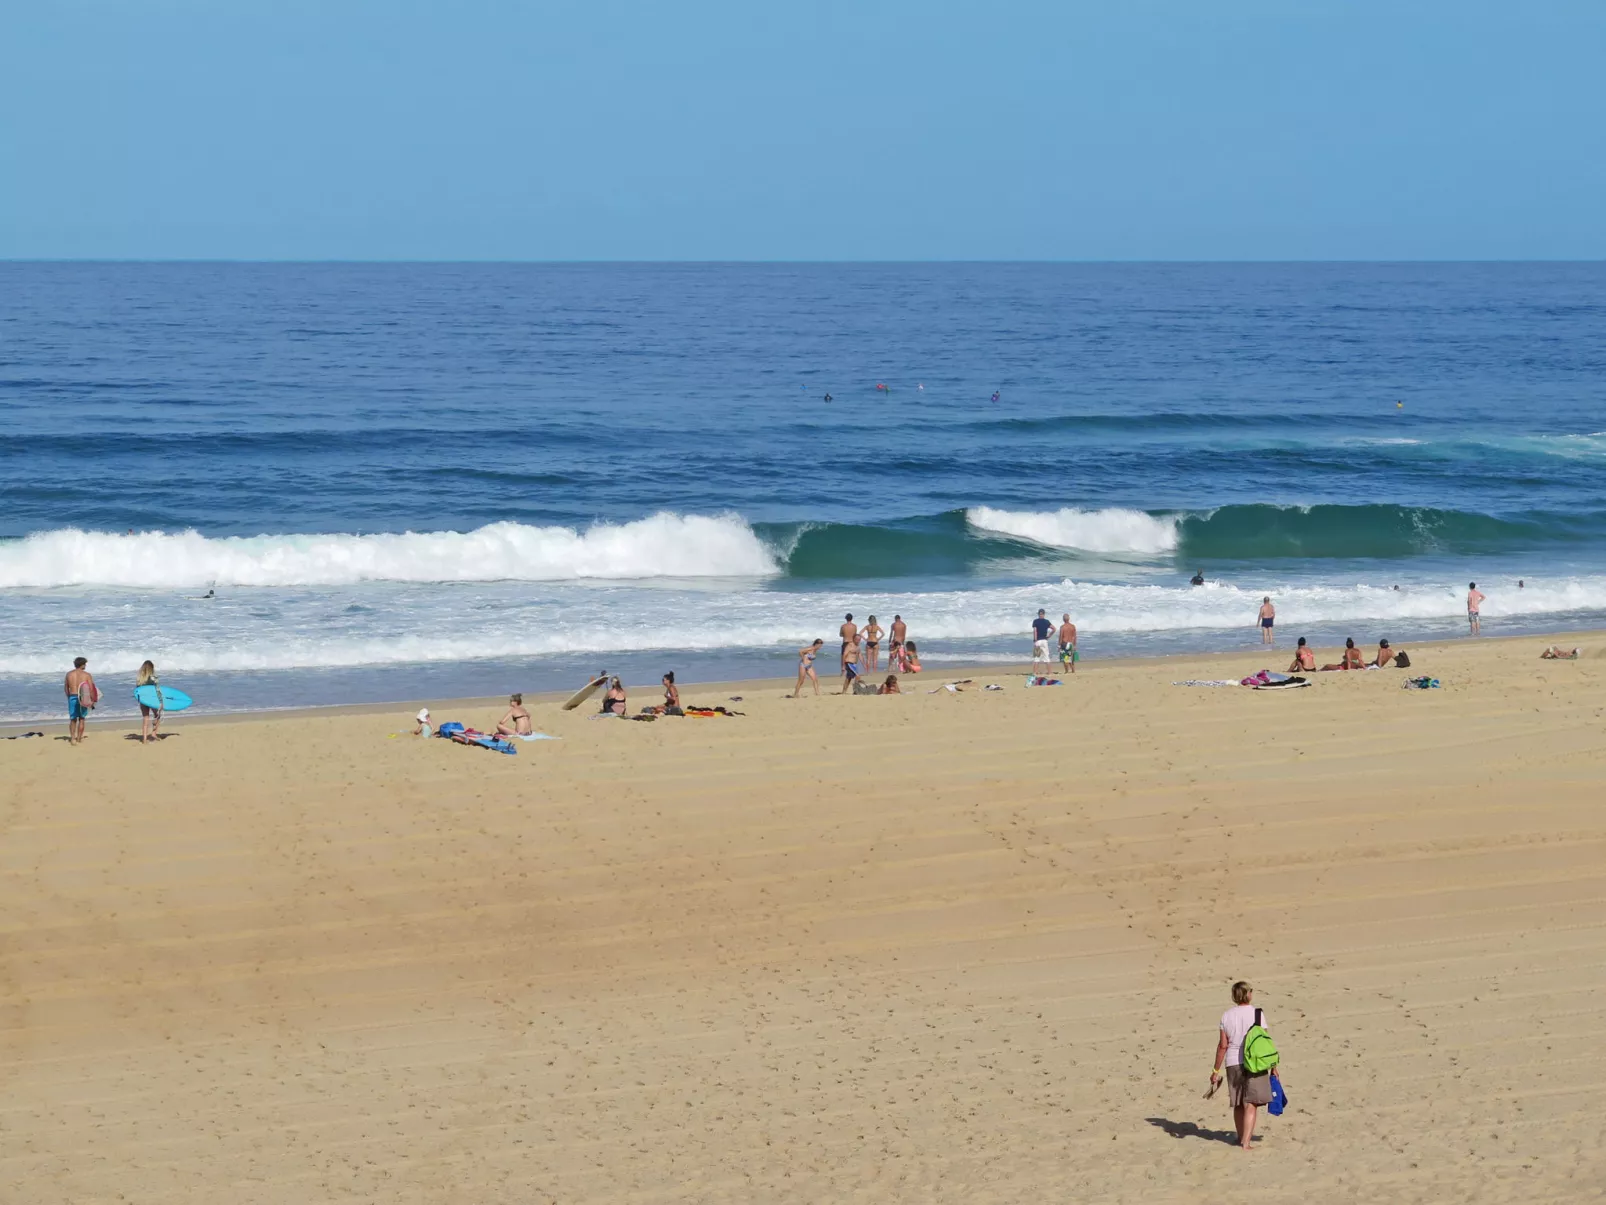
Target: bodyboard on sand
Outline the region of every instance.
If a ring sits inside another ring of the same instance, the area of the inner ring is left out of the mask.
[[[609,680],[607,675],[600,675],[589,682],[562,704],[562,710],[574,710],[588,699]]]

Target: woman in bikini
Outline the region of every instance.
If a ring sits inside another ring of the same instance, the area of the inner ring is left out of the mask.
[[[651,714],[662,715],[683,716],[684,714],[673,670],[663,675],[662,682],[664,689],[664,704],[647,709]]]
[[[496,732],[498,736],[526,736],[533,734],[533,726],[531,718],[522,703],[522,694],[510,694],[508,712],[497,725]]]
[[[919,673],[921,670],[916,643],[908,640],[904,645],[902,663],[900,673]]]
[[[1345,650],[1341,663],[1323,665],[1322,671],[1342,671],[1363,669],[1364,663],[1363,655],[1355,645],[1353,638],[1347,638]]]
[[[867,673],[879,671],[879,642],[884,630],[879,627],[875,615],[870,615],[866,625],[861,631],[860,636],[863,647],[863,659],[862,670]]]
[[[877,690],[877,695],[887,695],[900,694],[901,692],[897,676],[889,674]]]
[[[814,665],[814,661],[824,643],[822,639],[816,639],[811,645],[798,651],[799,661],[797,682],[791,697],[800,698],[801,690],[806,680],[811,680],[814,685],[814,691],[817,696],[821,693]]]
[[[1314,653],[1309,647],[1305,637],[1299,637],[1293,661],[1289,668],[1288,673],[1298,673],[1302,671],[1314,671],[1316,667]]]
[[[627,695],[620,678],[614,677],[604,698],[601,709],[601,714],[622,716],[626,715]]]

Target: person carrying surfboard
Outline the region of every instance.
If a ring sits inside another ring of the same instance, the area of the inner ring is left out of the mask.
[[[159,729],[163,708],[161,692],[157,689],[157,704],[153,707],[143,702],[139,703],[142,719],[141,743],[151,743],[161,739]],[[156,670],[152,661],[146,660],[139,669],[136,686],[159,686]]]
[[[65,677],[64,688],[68,702],[69,724],[68,742],[75,745],[81,743],[85,736],[88,714],[98,702],[99,693],[92,676],[87,670],[87,659],[81,656],[74,659],[74,667]]]

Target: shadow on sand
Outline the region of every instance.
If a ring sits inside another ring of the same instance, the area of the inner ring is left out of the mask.
[[[1173,1138],[1194,1138],[1237,1145],[1239,1139],[1234,1131],[1206,1129],[1192,1122],[1180,1122],[1158,1117],[1151,1117],[1146,1119],[1150,1124],[1162,1129]],[[1251,1141],[1259,1143],[1263,1138],[1257,1134]]]

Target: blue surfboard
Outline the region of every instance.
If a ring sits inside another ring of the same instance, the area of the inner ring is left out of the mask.
[[[175,712],[189,708],[193,702],[190,696],[179,690],[169,687],[146,684],[134,688],[133,694],[136,701],[145,707],[158,707],[167,712]]]

